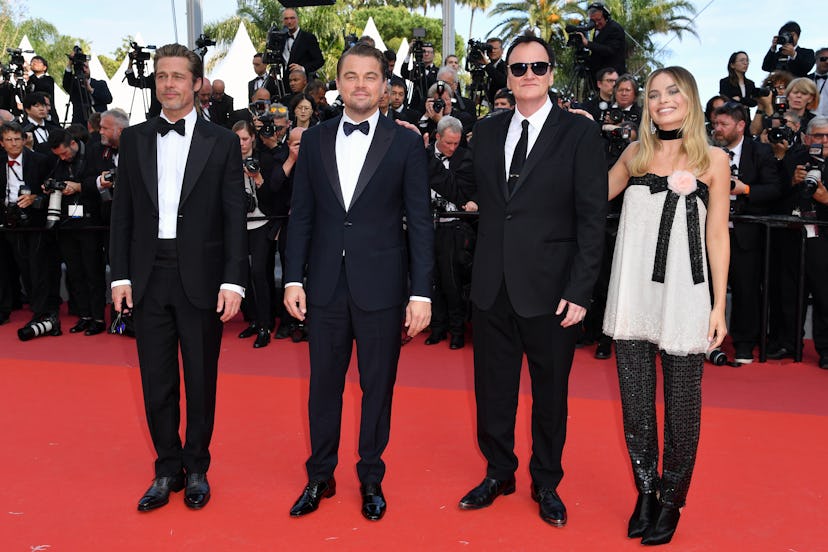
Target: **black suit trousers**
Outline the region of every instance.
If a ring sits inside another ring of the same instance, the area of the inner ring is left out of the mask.
[[[57,245],[54,233],[45,231],[26,231],[24,232],[6,232],[4,241],[8,243],[9,251],[12,257],[8,259],[9,266],[1,269],[2,271],[9,270],[16,265],[29,299],[31,309],[35,317],[57,312],[60,301],[59,291],[60,269],[58,264]],[[0,299],[0,312],[7,312],[4,302]],[[12,291],[16,292],[18,288],[12,287]],[[4,249],[7,244],[1,244]],[[1,262],[6,263],[5,257]],[[12,284],[17,285],[16,279]]]
[[[764,244],[761,234],[757,234],[754,239],[737,239],[732,232],[730,241],[731,245],[730,251],[731,255],[729,277],[731,292],[731,309],[730,332],[735,346],[743,345],[752,347],[758,344],[760,334],[761,298],[762,279],[764,268]],[[735,224],[748,224],[736,222]]]
[[[62,229],[58,235],[61,255],[67,266],[67,284],[75,312],[82,318],[92,318],[96,320],[104,320],[104,315],[106,302],[105,263],[103,244],[103,235],[97,231]]]
[[[250,285],[247,289],[245,301],[249,302],[248,313],[259,327],[272,328],[274,319],[271,301],[271,296],[274,285],[274,274],[272,260],[275,255],[276,243],[268,238],[271,224],[267,224],[259,228],[248,231],[248,248],[250,263]]]
[[[386,471],[381,456],[389,440],[392,397],[401,345],[402,306],[375,311],[363,311],[354,302],[350,294],[343,264],[333,298],[327,305],[309,305],[307,318],[310,356],[309,422],[312,453],[306,464],[309,479],[325,480],[333,475],[338,459],[344,385],[355,339],[358,360],[359,380],[362,393],[357,472],[362,483],[381,482]]]
[[[433,333],[443,334],[449,331],[454,335],[464,335],[465,328],[466,310],[465,303],[462,296],[462,289],[464,282],[464,269],[458,254],[462,248],[462,243],[466,235],[461,226],[467,224],[460,221],[438,223],[435,232],[435,258],[434,291],[432,299],[432,310],[431,329]]]
[[[527,357],[532,390],[532,416],[531,426],[533,449],[529,467],[534,484],[544,488],[556,488],[563,476],[561,458],[566,436],[568,382],[578,331],[577,326],[561,327],[562,316],[552,314],[528,318],[519,316],[512,307],[505,285],[502,285],[491,309],[481,310],[476,305],[473,311],[475,382],[478,444],[488,463],[487,477],[504,480],[512,477],[518,466],[518,461],[514,451],[514,436],[523,354]]]
[[[157,455],[155,470],[157,477],[175,475],[183,468],[189,472],[204,473],[208,470],[210,462],[209,446],[213,430],[216,398],[217,367],[223,326],[215,309],[198,309],[187,300],[175,260],[175,251],[170,254],[160,252],[151,273],[145,294],[133,310],[146,414],[150,433]],[[180,408],[179,344],[183,363],[183,372],[186,394],[186,435],[183,447],[179,436]]]

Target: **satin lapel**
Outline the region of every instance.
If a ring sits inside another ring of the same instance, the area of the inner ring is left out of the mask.
[[[504,117],[503,124],[497,127],[497,133],[495,143],[496,146],[494,154],[497,158],[497,171],[495,176],[500,184],[501,191],[504,199],[508,201],[509,195],[506,176],[505,157],[505,144],[509,127],[514,111],[511,111],[508,115]]]
[[[139,166],[141,171],[142,179],[147,188],[148,193],[157,213],[158,211],[158,185],[157,162],[157,133],[155,129],[154,119],[150,119],[150,121],[141,128],[137,141]]]
[[[194,188],[198,180],[201,175],[215,143],[215,136],[207,132],[207,126],[211,124],[199,118],[196,122],[185,168],[179,206],[184,204],[187,198]]]
[[[338,175],[338,168],[336,162],[336,137],[339,125],[340,118],[336,118],[335,123],[325,124],[320,130],[320,141],[321,151],[324,168],[328,177],[328,181],[332,188],[333,193],[344,210],[346,210],[340,182]]]
[[[392,142],[396,124],[384,117],[380,116],[377,125],[372,142],[367,153],[366,158],[358,178],[357,182],[350,206],[353,206],[372,178],[389,148]]]
[[[541,129],[537,139],[530,152],[521,171],[520,177],[516,183],[512,196],[516,193],[526,181],[531,172],[537,165],[540,160],[548,156],[548,150],[553,143],[554,137],[558,130],[557,126],[560,115],[559,108],[553,107]]]

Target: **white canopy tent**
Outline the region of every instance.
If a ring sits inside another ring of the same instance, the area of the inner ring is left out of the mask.
[[[252,60],[256,50],[246,29],[245,23],[241,22],[234,38],[225,56],[210,73],[208,77],[211,81],[217,79],[223,80],[225,84],[225,93],[234,98],[234,109],[240,109],[247,106],[248,92],[247,85],[253,75]]]

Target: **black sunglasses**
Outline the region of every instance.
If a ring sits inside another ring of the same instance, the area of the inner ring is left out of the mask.
[[[828,56],[821,56],[819,59],[820,62],[824,62],[828,61]]]
[[[521,77],[525,75],[529,67],[531,67],[533,73],[537,76],[541,76],[545,75],[551,66],[551,63],[547,62],[533,62],[529,63],[513,63],[508,66],[512,74],[516,77]]]

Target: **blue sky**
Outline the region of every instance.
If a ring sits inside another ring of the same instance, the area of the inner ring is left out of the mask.
[[[748,77],[756,81],[762,80],[761,61],[770,44],[771,38],[785,20],[796,19],[803,29],[801,45],[814,49],[828,45],[828,27],[821,16],[808,19],[803,14],[820,15],[812,10],[818,3],[799,0],[692,0],[700,13],[696,20],[699,38],[687,35],[681,41],[676,39],[666,44],[665,64],[684,66],[694,74],[699,84],[703,100],[717,93],[719,79],[725,76],[728,56],[736,50],[746,50],[751,60]],[[83,37],[91,42],[95,53],[110,55],[126,35],[140,33],[147,43],[158,45],[175,41],[172,13],[175,6],[179,42],[186,42],[186,0],[144,0],[140,2],[85,1],[59,2],[52,0],[14,0],[14,4],[24,6],[29,16],[43,18],[58,26],[62,33]],[[204,23],[222,19],[233,14],[236,7],[235,0],[202,0]],[[484,38],[497,21],[476,13],[473,34],[475,38]],[[457,5],[455,18],[457,32],[466,38],[469,26],[469,10]],[[440,10],[432,10],[429,15],[441,17]]]

